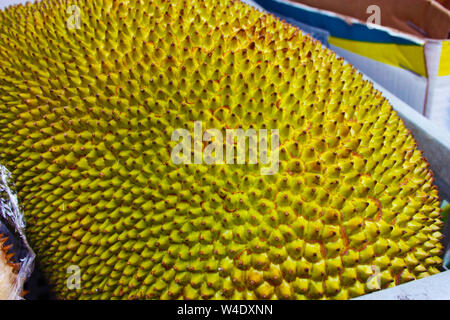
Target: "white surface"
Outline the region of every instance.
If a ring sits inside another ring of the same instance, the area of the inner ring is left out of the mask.
[[[391,288],[379,291],[356,298],[355,300],[446,300],[450,299],[450,271],[446,271],[429,277],[414,281]]]
[[[434,87],[429,97],[430,105],[427,109],[427,117],[431,119],[434,122],[450,130],[450,76],[442,76],[438,77],[434,77],[432,81]]]
[[[450,129],[450,76],[438,76],[438,72],[440,64],[442,47],[442,41],[434,40],[428,40],[424,47],[426,59],[427,71],[429,80],[425,110],[425,115],[434,122],[449,129]]]

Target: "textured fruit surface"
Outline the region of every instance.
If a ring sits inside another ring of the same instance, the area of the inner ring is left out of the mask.
[[[68,17],[66,1],[45,1],[32,5],[13,7],[0,13],[0,160],[12,171],[27,220],[27,235],[57,294],[62,298],[249,299],[347,299],[378,289],[374,281],[384,288],[437,273],[441,259],[439,198],[429,168],[414,139],[386,100],[354,68],[292,26],[237,1],[113,1],[97,1],[71,1],[82,11],[80,28],[67,28]],[[171,160],[171,132],[180,127],[193,132],[194,121],[202,121],[205,128],[279,129],[279,171],[273,175],[260,175],[260,164],[226,165],[175,165]],[[68,266],[79,265],[81,272],[81,289],[67,289]]]

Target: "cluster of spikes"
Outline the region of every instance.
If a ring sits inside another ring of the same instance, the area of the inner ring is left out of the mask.
[[[11,244],[7,245],[6,242],[8,241],[8,237],[1,233],[0,234],[0,250],[2,250],[3,255],[4,259],[3,259],[6,264],[7,264],[16,271],[20,270],[19,269],[19,264],[17,263],[13,263],[12,260],[13,256],[14,258],[14,254],[11,249],[12,249],[13,245]]]
[[[414,139],[384,97],[350,65],[292,26],[235,0],[155,0],[43,1],[33,4],[14,6],[0,13],[0,160],[12,173],[27,220],[27,235],[58,297],[69,299],[347,299],[437,273],[441,260],[439,199],[431,172]],[[194,132],[194,121],[202,121],[204,129],[279,129],[279,171],[272,175],[260,175],[260,164],[222,165],[191,164],[177,165],[171,161],[171,133],[180,127]],[[81,269],[80,289],[67,288],[67,269],[74,264]],[[74,4],[79,8],[79,22],[66,11]]]
[[[20,267],[19,263],[13,262],[14,253],[12,251],[12,244],[7,245],[8,237],[1,233],[0,234],[0,299],[8,299],[13,289],[13,285],[16,279],[16,276],[18,272]]]

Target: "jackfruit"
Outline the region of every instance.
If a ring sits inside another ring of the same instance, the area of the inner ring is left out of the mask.
[[[235,0],[120,0],[78,1],[69,8],[66,1],[47,1],[11,7],[0,12],[0,160],[12,171],[27,220],[27,235],[57,295],[67,299],[346,299],[437,273],[441,259],[439,198],[430,169],[412,136],[384,97],[350,65],[294,26]],[[205,129],[279,129],[279,171],[262,176],[262,163],[226,164],[175,164],[171,157],[173,132],[180,127],[194,133],[194,122],[202,121]],[[79,288],[67,285],[71,265],[80,269]]]

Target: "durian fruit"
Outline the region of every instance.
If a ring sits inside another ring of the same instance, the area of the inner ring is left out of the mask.
[[[7,237],[0,232],[0,300],[13,299],[15,298],[16,294],[15,284],[19,268],[18,264],[13,262],[12,258],[15,254],[11,252],[12,244],[6,245]]]
[[[44,1],[10,8],[0,13],[0,160],[12,171],[27,220],[27,235],[59,298],[73,299],[346,299],[437,273],[441,259],[439,198],[430,169],[412,136],[384,97],[351,66],[295,27],[237,1],[227,0]],[[202,121],[204,129],[279,129],[279,171],[272,175],[260,175],[261,164],[176,164],[171,160],[172,134],[178,127],[194,132],[194,121]],[[69,266],[80,267],[80,289],[67,287]],[[80,9],[67,12],[69,5],[75,5]]]

